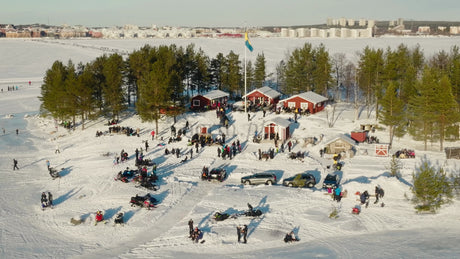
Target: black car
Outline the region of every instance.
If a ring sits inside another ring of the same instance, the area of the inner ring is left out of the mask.
[[[283,184],[284,186],[295,187],[306,187],[310,188],[314,187],[315,184],[316,186],[316,180],[314,176],[312,174],[308,173],[303,173],[301,174],[297,174],[294,176],[287,178],[283,180]]]
[[[338,187],[340,183],[340,179],[338,175],[336,174],[328,174],[324,180],[323,183],[323,188],[333,188],[331,189]]]
[[[254,184],[252,185],[261,184],[271,185],[275,183],[276,183],[276,175],[275,175],[271,173],[258,173],[251,175],[242,177],[240,182],[246,185],[249,185]]]
[[[226,170],[222,168],[215,168],[208,172],[207,167],[206,170],[204,168],[203,170],[201,179],[210,181],[211,180],[217,180],[221,182],[225,180],[226,176]]]

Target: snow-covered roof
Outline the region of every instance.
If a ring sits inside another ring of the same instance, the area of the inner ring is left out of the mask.
[[[280,96],[281,94],[281,93],[273,89],[268,86],[265,86],[254,90],[247,94],[242,97],[247,96],[257,91],[272,99],[273,99]]]
[[[271,119],[267,121],[266,121],[265,125],[267,125],[273,123],[277,125],[279,125],[283,127],[288,128],[290,126],[291,122],[288,120],[280,117],[276,117]]]
[[[285,101],[294,97],[299,97],[308,101],[314,104],[320,103],[328,100],[328,98],[318,94],[311,91],[310,91],[289,97],[280,101]]]
[[[356,145],[356,141],[346,135],[342,134],[340,134],[338,135],[325,143],[325,145],[327,145],[334,142],[339,139],[341,139],[350,144],[351,145]]]
[[[212,100],[224,97],[229,97],[229,93],[223,92],[225,91],[217,90],[212,90],[202,96],[208,99]]]

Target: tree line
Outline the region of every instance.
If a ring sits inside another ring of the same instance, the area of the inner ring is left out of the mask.
[[[308,42],[302,46],[287,54],[285,59],[280,61],[274,74],[267,74],[265,57],[263,53],[257,55],[254,64],[249,60],[246,65],[246,79],[248,90],[258,88],[271,81],[277,89],[287,95],[296,94],[307,91],[313,91],[335,100],[343,100],[356,103],[356,107],[366,105],[368,118],[373,108],[379,121],[388,127],[390,136],[390,146],[395,136],[400,137],[409,132],[417,140],[424,141],[426,150],[428,142],[440,141],[442,150],[444,139],[459,139],[457,123],[460,119],[458,107],[460,100],[460,52],[457,46],[452,47],[450,52],[441,51],[427,60],[419,46],[411,49],[402,44],[395,49],[375,49],[367,46],[358,55],[358,63],[352,63],[342,52],[331,57],[323,44],[314,47]],[[75,123],[77,116],[81,119],[83,129],[85,120],[101,116],[116,118],[129,106],[135,104],[136,110],[143,121],[155,121],[158,128],[158,120],[162,115],[175,116],[184,112],[190,96],[196,93],[203,93],[214,87],[230,93],[231,98],[241,97],[244,93],[244,61],[240,61],[240,56],[231,51],[226,55],[219,53],[213,58],[208,57],[203,51],[192,44],[180,48],[175,45],[154,47],[147,45],[130,53],[125,60],[120,54],[104,55],[88,63],[75,65],[70,59],[66,65],[57,60],[46,72],[41,90],[41,111],[61,120],[71,120]]]

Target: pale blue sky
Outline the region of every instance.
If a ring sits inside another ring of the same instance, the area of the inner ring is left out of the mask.
[[[5,0],[0,5],[0,24],[10,23],[15,24],[22,24],[39,23],[55,25],[70,24],[68,25],[107,26],[133,24],[145,26],[154,25],[189,26],[193,27],[202,26],[223,26],[228,27],[276,25],[281,26],[319,24],[324,23],[328,17],[337,18],[343,17],[356,19],[363,18],[379,20],[393,20],[399,18],[418,20],[437,20],[460,21],[460,0],[454,0],[343,0],[189,0],[25,0]]]

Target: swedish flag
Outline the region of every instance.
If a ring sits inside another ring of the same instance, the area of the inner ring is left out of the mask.
[[[252,52],[253,50],[253,48],[249,40],[248,34],[246,31],[245,36],[245,44],[248,49]]]

